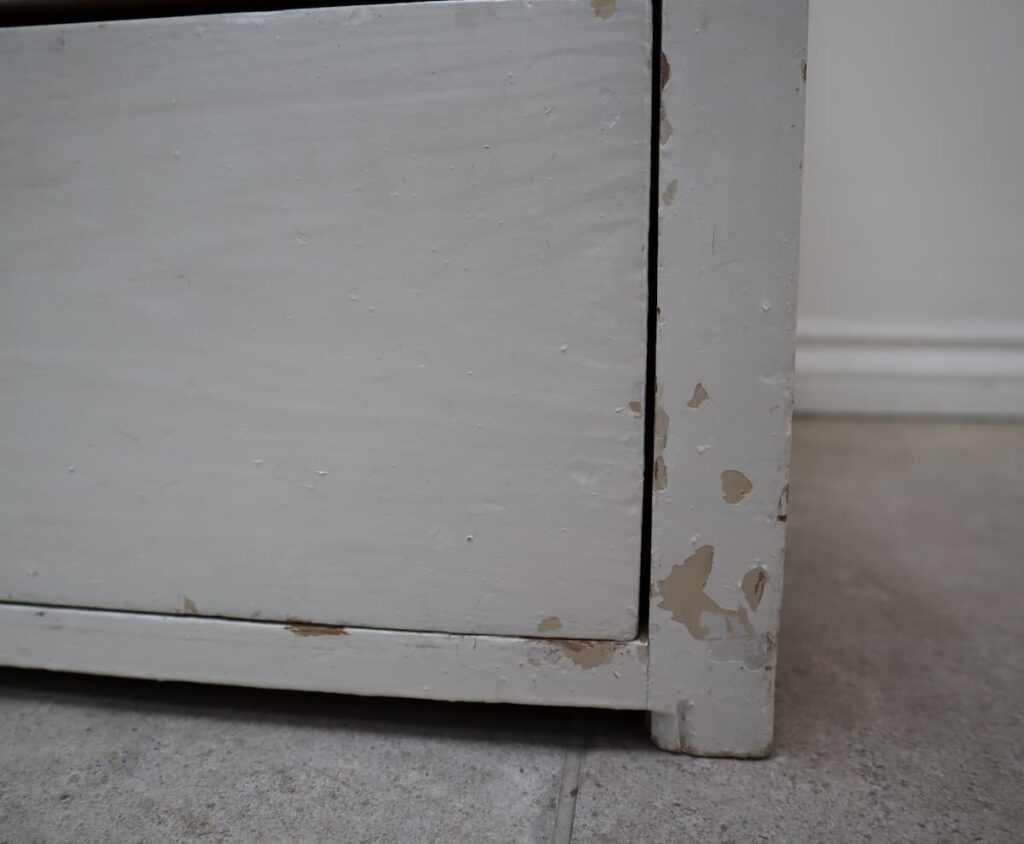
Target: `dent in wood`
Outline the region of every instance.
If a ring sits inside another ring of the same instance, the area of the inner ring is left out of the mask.
[[[788,507],[789,485],[787,482],[784,486],[780,495],[777,510],[777,521],[785,523],[788,517]]]

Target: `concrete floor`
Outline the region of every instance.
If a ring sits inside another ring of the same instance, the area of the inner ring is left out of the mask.
[[[1024,426],[818,420],[796,424],[785,604],[780,649],[776,753],[764,762],[705,760],[667,755],[649,746],[642,714],[409,702],[137,682],[9,670],[0,672],[0,842],[300,841],[305,842],[541,842],[567,839],[570,800],[556,810],[561,776],[580,764],[572,842],[800,841],[1018,841],[1024,831]]]

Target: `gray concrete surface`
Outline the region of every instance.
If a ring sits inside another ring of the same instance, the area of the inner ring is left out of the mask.
[[[136,682],[8,670],[0,673],[0,842],[325,841],[545,842],[568,831],[555,823],[573,813],[556,810],[560,779],[580,771],[571,839],[576,842],[1019,841],[1024,831],[1024,426],[806,420],[796,424],[786,589],[780,650],[776,753],[766,761],[703,760],[664,754],[649,746],[642,714],[423,703]]]

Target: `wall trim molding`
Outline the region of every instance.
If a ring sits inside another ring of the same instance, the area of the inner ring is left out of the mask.
[[[796,410],[805,413],[900,415],[938,415],[988,417],[1024,417],[1024,324],[1001,324],[959,323],[929,326],[892,323],[875,325],[827,320],[803,320],[798,327],[796,365]]]

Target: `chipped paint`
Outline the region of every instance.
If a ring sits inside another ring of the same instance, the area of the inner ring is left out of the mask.
[[[688,408],[699,408],[709,397],[707,390],[701,382],[698,382],[694,388],[691,399],[687,403]]]
[[[606,20],[613,16],[616,11],[616,0],[591,0],[591,5],[595,16],[604,20]]]
[[[678,188],[678,180],[673,178],[666,186],[662,194],[662,201],[667,206],[673,204]]]
[[[184,612],[194,615],[199,615],[200,613],[195,602],[186,596],[183,596],[183,604]]]
[[[746,597],[747,603],[752,611],[756,611],[762,599],[767,581],[767,574],[764,568],[760,567],[755,567],[748,571],[744,576],[741,583],[742,589]]]
[[[747,476],[738,470],[730,469],[721,472],[721,487],[724,500],[730,504],[737,504],[744,500],[752,490],[752,483]]]
[[[562,628],[562,624],[560,620],[557,616],[551,616],[541,620],[537,627],[538,632],[548,632],[558,630]]]
[[[789,484],[785,483],[781,492],[777,508],[777,521],[785,523],[788,517]]]
[[[298,636],[305,637],[338,636],[347,635],[347,628],[340,626],[314,625],[312,624],[297,624],[287,624],[286,629]]]
[[[667,478],[667,469],[663,457],[659,456],[655,461],[654,466],[654,471],[653,486],[656,491],[661,491],[667,488],[668,483]]]
[[[584,641],[566,640],[560,644],[564,654],[577,665],[585,669],[591,669],[609,663],[613,658],[615,651],[615,643],[610,641]]]
[[[664,460],[663,453],[666,446],[669,423],[669,418],[667,413],[658,401],[655,407],[654,436],[654,472],[653,483],[654,489],[659,491],[667,488],[667,467]]]
[[[715,549],[710,545],[703,545],[682,563],[674,566],[668,577],[658,583],[659,593],[662,599],[658,606],[670,612],[674,620],[684,625],[693,637],[699,639],[718,639],[753,632],[746,609],[742,608],[731,610],[724,608],[706,594],[705,589],[712,570]]]
[[[629,401],[629,407],[633,416],[636,418],[641,418],[643,414],[642,404],[638,401]]]
[[[671,77],[671,66],[665,53],[661,51],[660,70],[660,85],[663,91]]]
[[[660,145],[665,145],[671,137],[674,131],[672,125],[667,116],[665,105],[662,103],[660,111],[659,141]]]

